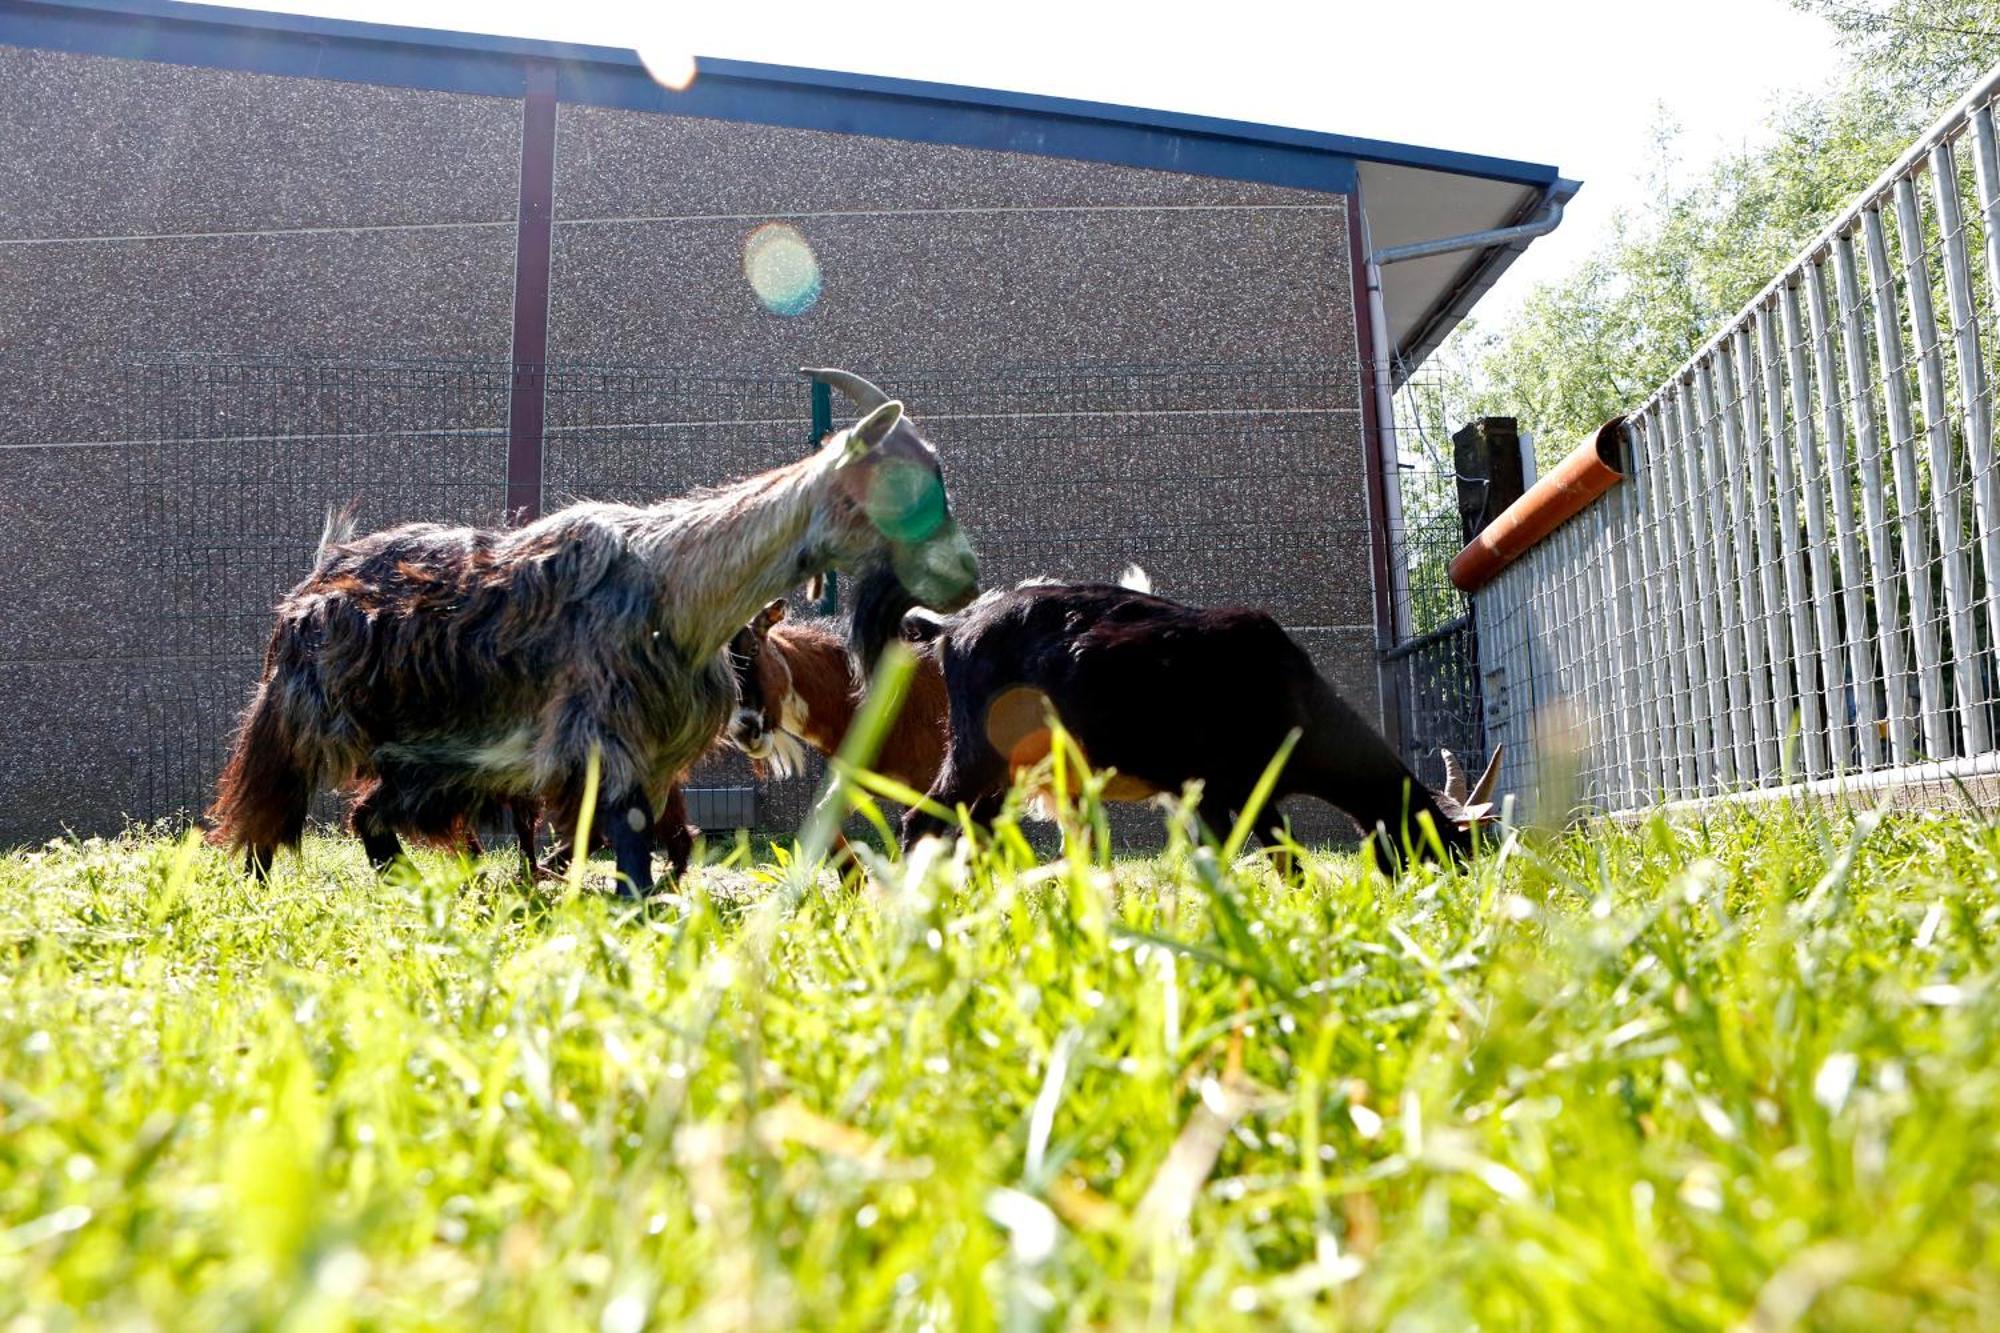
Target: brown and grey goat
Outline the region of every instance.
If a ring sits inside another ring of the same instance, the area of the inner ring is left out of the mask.
[[[889,401],[801,461],[737,483],[649,506],[581,503],[509,532],[416,523],[336,545],[280,604],[261,679],[246,711],[210,813],[218,832],[262,874],[279,847],[298,843],[312,797],[322,786],[372,777],[372,800],[356,821],[372,859],[381,864],[400,852],[397,828],[438,828],[481,799],[535,796],[569,828],[593,761],[601,771],[595,821],[609,836],[623,886],[640,894],[650,887],[655,803],[721,730],[734,694],[726,648],[734,633],[778,593],[824,570],[887,560],[915,603],[944,608],[962,605],[977,583],[974,555],[950,511],[936,455]]]
[[[567,842],[557,842],[546,865],[538,864],[536,850],[542,816],[541,802],[531,796],[494,797],[489,794],[468,792],[468,804],[454,810],[445,802],[422,812],[428,822],[422,826],[400,824],[392,830],[398,837],[475,857],[485,852],[477,831],[480,824],[506,815],[527,875],[558,875],[567,864],[571,851]],[[685,874],[699,830],[688,824],[685,797],[678,781],[665,797],[658,833],[676,877]],[[378,821],[380,779],[372,774],[359,774],[346,791],[349,828],[367,841]],[[351,503],[343,509],[329,513],[315,556],[316,567],[338,546],[355,539],[358,504]],[[608,845],[600,830],[592,839],[595,845]]]
[[[990,820],[1015,775],[1038,764],[1052,749],[1051,714],[1072,735],[1090,764],[1115,769],[1118,799],[1179,792],[1190,780],[1202,783],[1200,814],[1213,829],[1232,825],[1291,730],[1302,733],[1262,817],[1265,837],[1281,828],[1276,801],[1291,795],[1312,795],[1343,810],[1374,836],[1387,864],[1398,863],[1405,838],[1421,856],[1429,844],[1411,822],[1425,814],[1445,847],[1458,856],[1471,849],[1471,826],[1485,818],[1495,766],[1490,765],[1477,794],[1434,793],[1416,778],[1381,736],[1320,675],[1303,649],[1267,613],[1238,609],[1198,609],[1118,586],[1046,584],[990,593],[942,622],[909,616],[911,636],[930,639],[949,697],[949,746],[929,797],[947,809],[964,804],[977,819]],[[946,825],[920,808],[904,818],[904,844]]]

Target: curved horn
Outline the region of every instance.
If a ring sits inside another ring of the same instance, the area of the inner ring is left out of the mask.
[[[870,411],[891,400],[889,395],[867,379],[848,371],[835,368],[801,368],[800,373],[814,380],[824,383],[837,390],[852,401],[864,412]]]
[[[1464,768],[1453,752],[1443,748],[1440,752],[1445,771],[1444,794],[1457,804],[1464,805],[1467,800],[1467,788]]]
[[[1504,744],[1497,744],[1484,771],[1465,802],[1469,806],[1491,801],[1493,790],[1496,784],[1500,765],[1504,751]]]

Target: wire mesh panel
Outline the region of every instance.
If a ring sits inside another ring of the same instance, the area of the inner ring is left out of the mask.
[[[329,512],[355,503],[361,523],[374,528],[412,519],[491,525],[503,520],[509,372],[504,367],[452,363],[307,364],[247,360],[157,361],[132,368],[127,396],[144,438],[127,450],[126,527],[145,558],[131,580],[136,636],[129,655],[147,666],[133,675],[128,708],[142,728],[133,750],[132,811],[157,816],[200,808],[209,793],[237,712],[244,705],[270,631],[272,606],[309,570]]]
[[[723,375],[645,366],[551,366],[545,384],[546,421],[542,473],[545,512],[584,499],[646,503],[761,471],[798,459],[811,441],[808,386],[797,374]]]
[[[1348,626],[1367,617],[1366,514],[1360,503],[1358,432],[1335,375],[1315,364],[1242,363],[1140,367],[1024,367],[978,376],[914,369],[870,372],[885,390],[903,399],[943,453],[954,504],[981,554],[983,583],[993,587],[1031,576],[1108,578],[1133,561],[1145,567],[1161,593],[1189,603],[1258,606],[1292,627]]]
[[[1443,785],[1445,750],[1477,768],[1487,751],[1475,625],[1470,602],[1450,581],[1449,565],[1463,545],[1466,525],[1462,506],[1484,500],[1485,477],[1459,474],[1449,429],[1470,417],[1463,384],[1448,375],[1407,375],[1396,399],[1401,526],[1390,533],[1390,560],[1402,576],[1396,588],[1401,639],[1382,655],[1394,675],[1398,713],[1396,729],[1406,763],[1432,787]]]
[[[1391,649],[1386,655],[1397,671],[1405,758],[1420,778],[1435,789],[1445,784],[1444,752],[1448,750],[1476,768],[1485,751],[1477,638],[1470,613]]]
[[[1983,79],[1694,358],[1625,419],[1625,480],[1477,593],[1489,728],[1510,743],[1510,788],[1610,808],[1818,780],[1996,770],[1996,651],[2000,646],[2000,483],[1994,469],[1992,385],[2000,368],[2000,156],[1994,136],[1999,69]]]

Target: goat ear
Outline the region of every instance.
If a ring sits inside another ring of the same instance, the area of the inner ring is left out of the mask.
[[[903,418],[903,406],[900,401],[890,400],[875,408],[848,430],[845,457],[850,461],[880,444]]]
[[[1453,752],[1444,748],[1440,752],[1445,772],[1444,794],[1461,806],[1467,802],[1467,787],[1465,773],[1462,765]]]
[[[1467,804],[1472,805],[1491,802],[1504,750],[1504,744],[1497,744],[1484,771],[1467,798]]]
[[[936,613],[920,607],[906,611],[900,625],[901,633],[905,641],[915,644],[929,643],[940,635],[944,627],[944,619]]]
[[[780,598],[769,603],[759,614],[755,622],[756,627],[761,631],[766,630],[780,622],[785,618],[787,611],[787,604],[785,599]]]

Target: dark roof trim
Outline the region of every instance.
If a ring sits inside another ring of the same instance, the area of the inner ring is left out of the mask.
[[[1559,179],[1554,167],[1323,133],[1083,101],[719,59],[703,59],[695,85],[678,94],[652,83],[633,51],[579,44],[401,27],[162,0],[0,0],[0,44],[482,95],[521,97],[528,61],[557,62],[559,97],[577,103],[1071,158],[1330,192],[1353,193],[1356,161],[1381,162],[1547,188]]]

